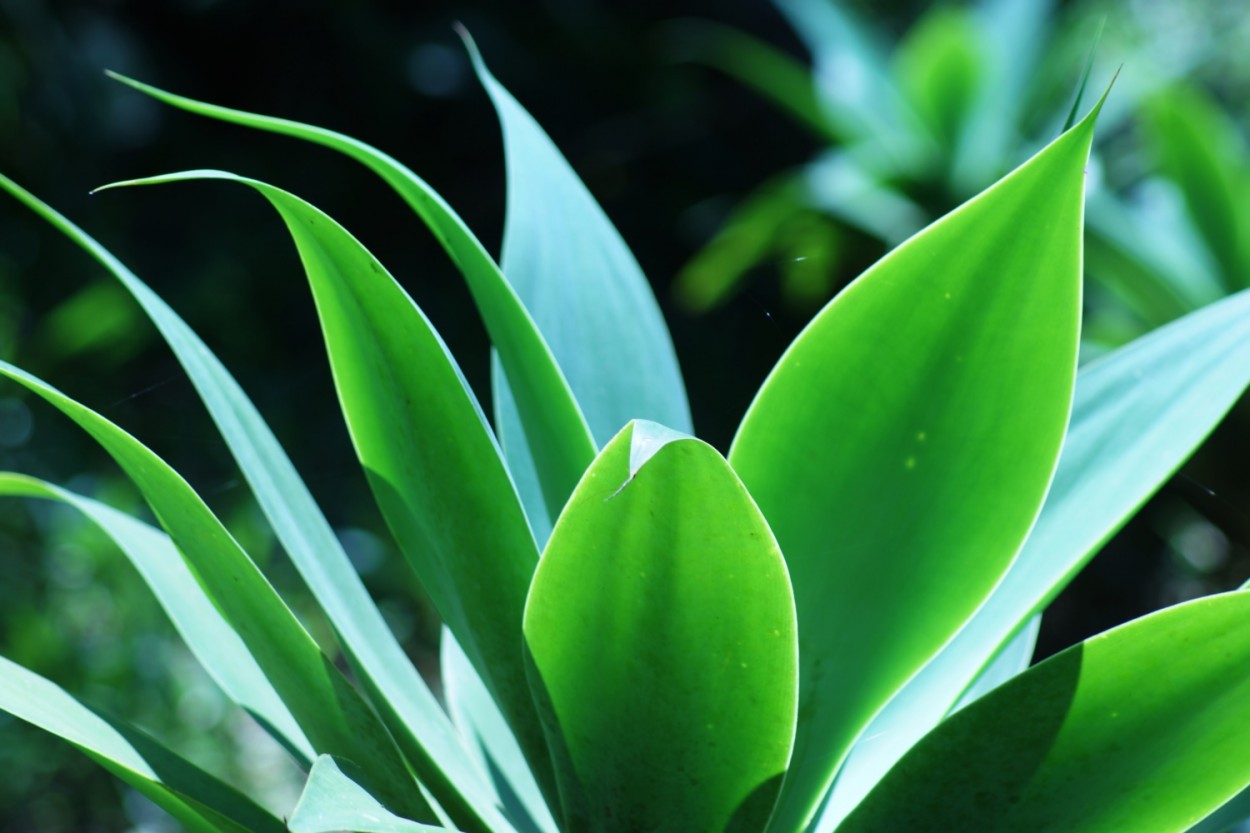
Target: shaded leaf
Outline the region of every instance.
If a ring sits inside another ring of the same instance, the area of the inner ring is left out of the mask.
[[[337,833],[348,830],[358,833],[445,833],[446,827],[422,824],[394,815],[343,771],[343,767],[354,768],[324,754],[314,764],[297,805],[289,821],[288,829],[293,833]]]
[[[838,829],[844,833],[885,830],[945,831],[956,830],[1085,833],[1184,830],[1250,784],[1250,678],[1244,671],[1250,661],[1250,594],[1239,592],[1197,600],[1156,613],[1088,640],[1044,662],[951,717],[909,752]]]

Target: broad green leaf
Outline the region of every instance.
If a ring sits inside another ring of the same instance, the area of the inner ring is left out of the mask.
[[[358,833],[443,833],[448,828],[423,824],[394,815],[343,771],[339,761],[328,755],[322,755],[314,763],[300,798],[287,826],[291,833],[337,833],[348,830]]]
[[[1096,114],[1092,114],[1008,177],[900,246],[836,297],[785,352],[745,416],[728,458],[778,536],[794,581],[800,638],[800,726],[791,767],[772,829],[784,833],[804,828],[854,740],[891,696],[960,629],[1001,578],[1032,525],[1051,478],[1067,421],[1075,372],[1080,293],[1083,176]]]
[[[843,833],[886,830],[939,831],[1030,831],[1034,833],[1165,833],[1187,829],[1250,783],[1250,674],[1250,593],[1236,592],[1175,606],[1091,639],[1042,663],[951,717],[908,753],[839,829]]]
[[[890,703],[871,724],[843,769],[819,831],[831,831],[905,751],[943,719],[978,673],[1012,632],[1047,606],[1098,550],[1200,444],[1250,383],[1250,294],[1249,290],[1194,313],[1082,368],[1078,377],[1072,419],[1056,475],[1036,525],[1002,583],[968,625]]]
[[[0,709],[73,744],[102,766],[139,791],[195,833],[280,833],[285,829],[281,822],[241,793],[182,758],[136,728],[97,713],[48,680],[0,656]]]
[[[603,450],[560,517],[534,579],[525,614],[525,638],[531,661],[531,679],[557,767],[566,831],[758,831],[767,822],[789,754],[795,722],[796,648],[793,602],[784,561],[763,517],[722,457],[712,447],[652,423],[634,421]]]
[[[334,149],[361,163],[381,177],[422,218],[464,276],[517,401],[519,413],[529,443],[544,450],[536,470],[544,501],[551,518],[559,511],[594,456],[596,445],[567,381],[533,320],[493,259],[452,208],[431,187],[395,159],[362,142],[336,132],[296,122],[221,107],[178,96],[113,73],[114,78],[169,105],[207,117],[305,140]]]
[[[492,100],[503,130],[507,177],[507,203],[502,260],[503,270],[548,343],[580,406],[597,444],[604,444],[632,419],[649,419],[686,431],[692,430],[686,394],[671,339],[651,289],[632,253],[575,172],[537,122],[490,73],[471,39],[462,31],[479,79]],[[548,451],[539,437],[528,440],[514,403],[516,391],[497,365],[492,379],[500,441],[514,472],[543,464]],[[550,520],[564,507],[548,503]],[[522,487],[534,479],[527,472],[517,478]]]
[[[559,833],[556,824],[511,729],[478,674],[450,631],[444,626],[440,646],[440,670],[447,709],[461,735],[473,753],[476,763],[493,784],[503,809],[519,833]]]
[[[1184,86],[1159,94],[1146,107],[1146,125],[1160,169],[1179,187],[1195,223],[1221,268],[1225,287],[1229,291],[1250,285],[1250,213],[1247,189],[1250,185],[1250,156],[1234,122],[1197,88]]]
[[[489,790],[468,765],[467,754],[445,714],[383,620],[343,548],[287,456],[249,398],[212,352],[172,309],[94,239],[20,187],[0,175],[0,186],[48,221],[100,262],[136,299],[172,348],[209,410],[283,546],[330,619],[358,676],[420,779],[468,829],[508,830],[492,807]]]
[[[545,763],[542,736],[529,694],[519,645],[525,598],[539,555],[513,485],[481,410],[441,338],[402,288],[358,241],[327,215],[297,197],[264,183],[221,172],[197,171],[127,183],[148,184],[196,179],[219,179],[251,186],[279,212],[299,250],[320,316],[336,387],[352,439],[384,517],[426,591],[508,716],[533,766]]]
[[[246,646],[209,600],[167,536],[135,518],[103,504],[41,480],[13,473],[0,472],[0,495],[29,497],[57,501],[78,510],[109,536],[141,574],[192,653],[225,693],[270,732],[307,767],[316,756],[303,733],[256,663]]]
[[[311,638],[252,561],[184,479],[144,445],[111,422],[33,376],[5,362],[0,362],[0,375],[18,383],[64,413],[97,441],[116,461],[136,485],[211,600],[246,645],[316,751],[333,751],[360,763],[367,773],[371,790],[397,811],[417,815],[429,813],[392,740],[359,694]]]

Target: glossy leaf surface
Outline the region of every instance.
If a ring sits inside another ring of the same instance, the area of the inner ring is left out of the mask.
[[[1250,783],[1250,675],[1250,594],[1239,592],[1197,600],[1156,613],[1091,639],[1044,662],[953,716],[908,753],[839,829],[844,833],[889,830],[941,831],[1034,831],[1038,833],[1166,833],[1185,830]]]
[[[783,355],[743,420],[728,458],[767,518],[786,556],[795,587],[801,648],[801,720],[795,752],[774,829],[786,833],[806,826],[851,744],[887,700],[953,636],[998,582],[1034,521],[1054,469],[1071,402],[1079,320],[1083,174],[1093,130],[1093,114],[995,186],[910,239],[858,279],[824,309]]]
[[[532,680],[557,768],[566,831],[759,831],[769,816],[790,751],[795,721],[796,649],[793,605],[785,564],[763,518],[722,457],[709,446],[648,422],[632,423],[606,447],[587,474],[557,524],[537,572],[526,609],[525,636],[532,663]]]
[[[338,539],[280,444],[244,391],[207,346],[166,303],[90,235],[13,182],[0,175],[0,186],[84,249],[130,292],[169,344],[208,409],[282,545],[329,618],[361,682],[422,781],[465,826],[477,830],[481,825],[468,820],[476,816],[488,829],[508,829],[492,808],[489,791],[468,765],[467,755],[449,720],[383,620]]]
[[[266,197],[282,217],[300,252],[320,317],[336,386],[349,431],[382,513],[426,591],[467,652],[506,713],[535,765],[541,764],[542,739],[529,697],[519,646],[521,615],[538,554],[512,483],[477,402],[440,337],[413,301],[366,249],[331,218],[295,196],[261,182],[219,172],[200,171],[143,181],[147,183],[203,178],[221,179],[248,185]]]
[[[1035,527],[1000,586],[955,639],[908,684],[866,730],[834,788],[833,799],[819,830],[831,831],[905,751],[941,721],[1009,635],[1056,597],[1102,545],[1196,448],[1250,384],[1250,292],[1244,292],[1188,316],[1082,368],[1078,377],[1072,419],[1055,478]]]
[[[323,128],[198,102],[113,74],[117,80],[174,107],[216,119],[306,140],[336,150],[362,163],[389,184],[422,219],[463,274],[517,399],[518,415],[531,442],[544,450],[537,468],[538,484],[551,517],[557,514],[595,454],[595,443],[573,395],[541,334],[494,260],[457,214],[429,185],[392,157],[356,139]]]

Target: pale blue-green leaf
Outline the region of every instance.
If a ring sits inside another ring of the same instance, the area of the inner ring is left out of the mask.
[[[314,641],[242,548],[185,480],[143,444],[111,422],[37,378],[8,363],[0,361],[0,374],[48,402],[74,421],[115,459],[138,489],[211,600],[231,627],[238,633],[316,751],[335,751],[362,763],[370,785],[392,808],[419,816],[428,812],[394,742],[363,698]]]
[[[0,656],[0,709],[71,743],[164,809],[194,833],[280,833],[284,828],[280,821],[242,794],[182,758],[136,728],[96,713],[49,680]]]
[[[846,222],[852,226],[868,233],[892,246],[897,245],[920,229],[930,219],[925,211],[905,195],[871,175],[852,155],[840,150],[831,150],[819,156],[805,168],[801,177],[801,185],[806,203]]]
[[[1041,614],[1037,614],[1030,619],[969,686],[951,712],[958,711],[1024,671],[1031,665],[1041,624]]]
[[[314,764],[288,825],[290,833],[333,833],[350,830],[356,833],[445,833],[446,827],[423,824],[397,816],[389,811],[353,779],[343,772],[343,768],[355,770],[350,764],[342,763],[328,755],[322,755]]]
[[[503,809],[519,833],[557,833],[558,828],[512,732],[484,684],[448,628],[442,630],[440,662],[445,700],[451,717],[470,749],[480,769],[493,785]]]
[[[452,811],[481,816],[486,828],[506,831],[507,826],[492,809],[484,783],[468,768],[466,754],[445,714],[383,620],[332,529],[284,451],[248,396],[207,346],[166,303],[90,235],[13,182],[0,175],[0,186],[74,241],[109,271],[134,297],[165,338],[203,400],[282,545],[332,623],[352,665],[418,775]]]
[[[222,690],[289,749],[306,769],[316,755],[304,735],[244,644],[208,599],[166,534],[114,508],[40,480],[14,473],[0,472],[0,495],[23,496],[61,502],[81,512],[110,537],[140,573],[193,654]]]
[[[1035,528],[1001,584],[969,624],[893,700],[864,736],[839,778],[819,830],[832,831],[901,755],[943,719],[1007,637],[1031,616],[1041,611],[1106,541],[1198,446],[1250,383],[1250,294],[1249,290],[1198,311],[1083,368],[1079,374],[1071,423],[1055,478]]]

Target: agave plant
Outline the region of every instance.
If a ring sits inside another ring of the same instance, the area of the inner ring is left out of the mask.
[[[1077,371],[1084,171],[1098,109],[995,185],[902,244],[827,305],[786,351],[750,406],[727,457],[695,437],[668,330],[635,259],[552,142],[472,53],[502,124],[508,168],[506,236],[500,265],[436,192],[391,156],[332,130],[208,105],[121,78],[137,90],[186,111],[321,144],[358,160],[391,185],[432,231],[463,274],[494,347],[490,421],[430,321],[376,259],[335,220],[293,194],[255,179],[204,169],[120,184],[210,181],[247,186],[275,208],[297,247],[313,293],[346,426],[390,530],[445,622],[441,702],[403,654],[297,472],[241,387],[177,314],[85,232],[6,178],[2,187],[76,241],[127,288],[168,342],[207,406],[273,529],[336,632],[348,671],[306,631],[247,554],[187,482],[133,436],[47,383],[7,363],[0,373],[63,412],[114,457],[150,506],[160,530],[82,495],[18,474],[0,475],[0,491],[69,503],[104,529],[133,562],[212,677],[309,771],[303,794],[286,822],[133,726],[104,716],[32,671],[0,659],[0,708],[63,737],[196,831],[558,831],[1185,830],[1248,785],[1250,594],[1235,592],[1189,602],[1120,627],[1028,669],[1039,613],[1097,549],[1199,444],[1250,382],[1250,294],[1232,295]]]

